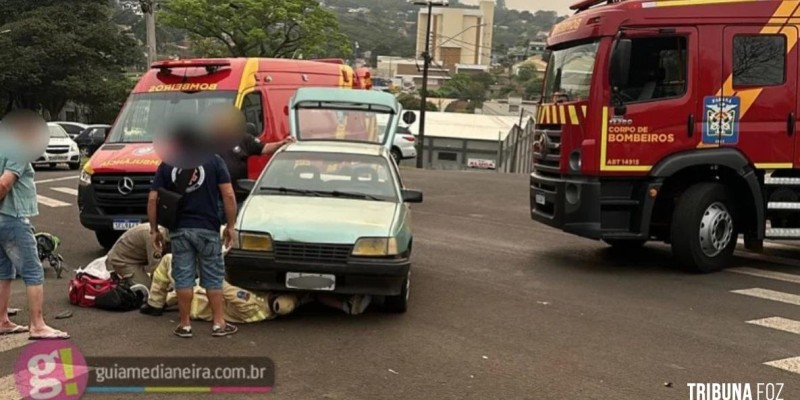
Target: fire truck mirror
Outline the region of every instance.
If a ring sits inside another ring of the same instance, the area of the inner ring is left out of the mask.
[[[630,39],[619,39],[615,44],[611,58],[610,73],[611,86],[617,88],[627,86],[629,75],[632,43]]]

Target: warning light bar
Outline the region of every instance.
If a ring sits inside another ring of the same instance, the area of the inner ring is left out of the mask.
[[[343,59],[331,58],[327,59],[314,59],[310,61],[325,63],[341,65],[344,65],[345,63]]]
[[[230,62],[226,60],[212,59],[188,59],[184,60],[168,60],[158,61],[151,64],[151,69],[158,69],[165,73],[170,73],[173,68],[205,68],[209,74],[214,73],[222,67],[230,66]]]
[[[579,11],[583,11],[588,9],[596,5],[604,3],[609,4],[618,3],[624,0],[584,0],[569,6],[570,10]]]

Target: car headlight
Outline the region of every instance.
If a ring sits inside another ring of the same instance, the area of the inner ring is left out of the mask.
[[[75,152],[79,151],[78,148],[77,144],[74,141],[70,146],[70,150],[71,152]]]
[[[93,171],[91,168],[90,164],[87,162],[83,169],[81,171],[79,179],[80,180],[80,184],[84,185],[88,185],[91,184],[91,177],[93,173]]]
[[[242,250],[264,252],[273,252],[273,244],[271,236],[268,234],[240,233],[238,242],[233,246]]]
[[[397,238],[361,238],[356,241],[352,254],[354,256],[393,256],[398,254]]]

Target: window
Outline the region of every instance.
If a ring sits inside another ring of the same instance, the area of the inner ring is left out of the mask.
[[[242,109],[247,123],[251,123],[256,126],[256,131],[260,135],[264,130],[264,116],[261,95],[257,90],[246,95],[243,100]]]
[[[734,87],[749,86],[769,86],[780,85],[785,82],[786,48],[786,37],[782,35],[736,35],[733,40],[733,50],[732,61],[733,83]]]
[[[668,98],[679,97],[686,93],[687,87],[687,38],[678,36],[672,37],[660,37],[635,38],[631,39],[631,57],[628,81],[626,85],[620,87],[618,92],[624,102],[628,103],[652,101]]]
[[[437,157],[439,161],[458,161],[458,154],[453,152],[439,152]]]

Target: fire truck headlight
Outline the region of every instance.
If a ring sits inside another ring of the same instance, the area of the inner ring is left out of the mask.
[[[569,158],[569,163],[570,171],[573,172],[580,172],[581,168],[581,152],[579,149],[571,152]]]
[[[79,178],[81,186],[82,185],[90,185],[91,183],[91,177],[93,173],[93,171],[90,164],[87,162],[83,169],[82,168]]]

